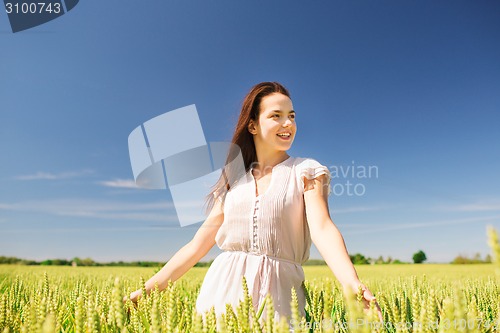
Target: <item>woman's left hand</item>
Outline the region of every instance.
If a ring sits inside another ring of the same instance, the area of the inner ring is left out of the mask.
[[[376,300],[376,298],[372,293],[364,284],[358,283],[353,286],[354,295],[359,295],[360,292],[361,294],[362,299],[365,311],[366,311],[370,308],[370,304],[372,301],[375,302],[375,307],[380,321],[383,322],[383,318],[380,306]]]

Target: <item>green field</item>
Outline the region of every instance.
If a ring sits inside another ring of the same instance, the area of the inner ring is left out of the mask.
[[[163,292],[153,292],[149,297],[141,299],[136,309],[130,303],[122,304],[122,297],[141,286],[141,278],[147,281],[156,271],[151,268],[111,267],[72,267],[0,265],[0,332],[216,332],[290,332],[289,323],[293,323],[296,332],[500,332],[500,276],[492,264],[465,265],[425,264],[420,265],[364,265],[355,267],[361,279],[377,297],[384,316],[384,325],[377,321],[374,310],[364,312],[355,298],[345,298],[330,270],[325,266],[305,266],[306,284],[309,294],[308,304],[306,308],[307,318],[294,317],[279,323],[259,321],[259,314],[252,310],[248,302],[242,302],[236,311],[231,311],[224,317],[216,319],[214,313],[208,313],[205,321],[193,310],[198,291],[207,268],[193,268],[180,280]]]

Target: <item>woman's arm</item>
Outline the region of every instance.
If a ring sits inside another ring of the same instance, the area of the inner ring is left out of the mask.
[[[224,216],[221,203],[216,199],[213,209],[205,221],[200,227],[191,241],[184,246],[166,263],[164,267],[145,283],[145,288],[148,295],[151,290],[155,288],[156,282],[160,291],[167,287],[169,281],[175,281],[181,277],[201,259],[205,256],[214,245],[216,234],[224,220]],[[138,289],[130,294],[130,298],[135,304],[142,294],[142,289]]]
[[[357,293],[360,286],[363,291],[363,296],[366,304],[375,298],[371,292],[360,281],[348,254],[343,237],[338,229],[333,222],[330,217],[328,205],[328,182],[326,174],[312,180],[304,179],[305,186],[304,195],[306,214],[312,240],[327,264],[341,284],[345,290],[350,289],[353,293]],[[381,316],[379,308],[379,317]]]

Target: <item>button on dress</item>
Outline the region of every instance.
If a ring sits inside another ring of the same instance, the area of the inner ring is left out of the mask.
[[[330,182],[330,174],[327,168],[315,160],[308,158],[291,157],[273,167],[270,183],[266,191],[256,197],[256,183],[251,169],[234,184],[225,197],[224,208],[224,220],[216,235],[216,243],[223,252],[216,257],[207,272],[201,287],[195,309],[202,314],[214,307],[217,316],[226,312],[226,303],[232,304],[234,311],[243,297],[242,278],[245,277],[255,310],[259,309],[268,293],[272,298],[275,310],[274,320],[280,320],[281,316],[291,317],[291,290],[293,286],[297,293],[301,315],[305,315],[305,294],[303,289],[304,273],[302,265],[309,257],[311,239],[305,213],[304,198],[304,178],[313,179],[326,173]],[[267,316],[264,309],[263,319]]]

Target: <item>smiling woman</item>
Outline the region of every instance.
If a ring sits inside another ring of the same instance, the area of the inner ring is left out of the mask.
[[[253,87],[245,98],[232,141],[240,148],[244,163],[244,173],[235,178],[222,174],[209,197],[209,215],[192,240],[185,246],[154,276],[144,285],[147,293],[157,285],[161,289],[166,288],[169,282],[177,280],[207,254],[216,243],[223,252],[213,262],[206,275],[196,302],[196,310],[201,314],[205,314],[213,308],[218,316],[226,312],[228,305],[236,312],[247,291],[253,304],[249,316],[266,306],[261,321],[270,315],[276,320],[291,319],[292,313],[293,289],[296,294],[300,315],[305,316],[305,306],[304,273],[302,265],[309,257],[310,245],[314,242],[325,260],[345,289],[355,293],[360,289],[366,306],[375,299],[371,292],[360,282],[348,255],[342,236],[330,218],[327,201],[330,190],[330,173],[328,169],[313,159],[292,157],[287,154],[294,140],[297,128],[293,106],[288,90],[277,82],[263,82]],[[129,296],[133,301],[137,301],[143,291],[138,289]],[[270,309],[266,300],[269,294],[275,307]],[[247,284],[247,288],[242,284],[243,279]],[[236,179],[232,183],[225,179]],[[228,155],[228,166],[231,159]]]

